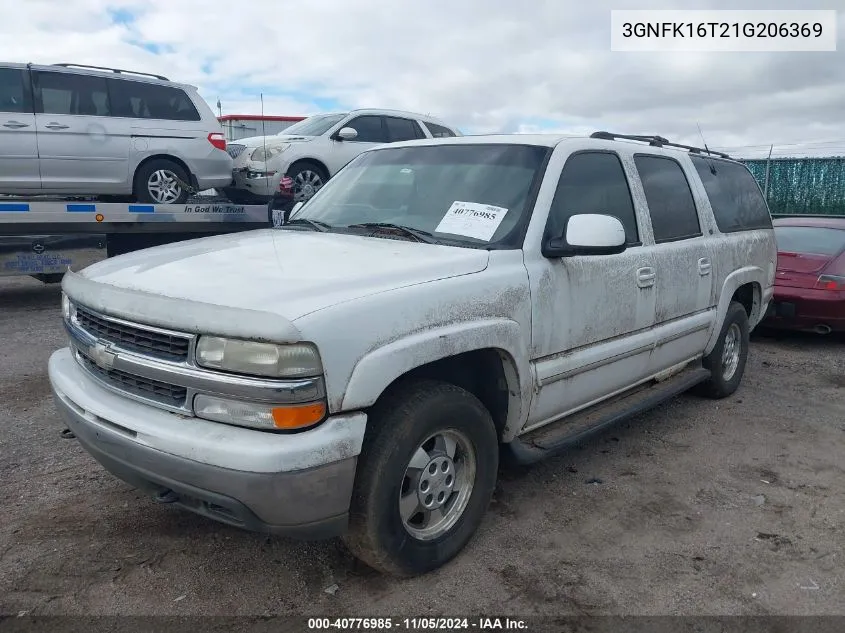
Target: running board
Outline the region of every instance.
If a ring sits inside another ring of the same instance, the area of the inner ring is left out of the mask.
[[[523,465],[535,463],[576,445],[611,426],[652,408],[707,380],[711,372],[697,364],[689,368],[661,382],[651,381],[584,410],[565,417],[514,439],[504,447],[510,458]]]

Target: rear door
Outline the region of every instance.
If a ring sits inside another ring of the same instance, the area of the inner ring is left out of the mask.
[[[702,230],[702,222],[685,169],[676,158],[663,155],[639,153],[634,155],[635,168],[644,192],[654,237],[655,281],[656,287],[655,346],[650,363],[650,373],[656,373],[692,359],[705,348],[715,316],[715,302],[713,286],[713,268],[710,240]]]
[[[53,190],[65,192],[91,193],[122,192],[128,183],[129,137],[129,123],[113,116],[105,77],[67,72],[37,70],[32,72],[35,91],[35,117],[38,134],[42,187],[46,191]]]
[[[398,117],[386,116],[384,119],[388,138],[388,142],[398,142],[426,138],[422,129],[416,120]]]
[[[28,70],[20,67],[0,67],[0,192],[14,192],[37,191],[41,188],[35,116],[33,112],[31,89]]]

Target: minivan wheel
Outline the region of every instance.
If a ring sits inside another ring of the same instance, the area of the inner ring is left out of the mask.
[[[699,392],[711,398],[724,398],[733,394],[738,388],[743,376],[748,354],[750,337],[748,316],[743,305],[733,300],[729,306],[719,338],[714,348],[703,360],[703,364],[711,373],[710,378],[699,386]]]
[[[293,186],[294,200],[297,202],[303,202],[308,200],[325,184],[328,179],[328,175],[323,168],[315,163],[308,161],[300,161],[292,165],[285,175],[293,180]]]
[[[134,191],[137,202],[159,204],[185,204],[190,196],[188,189],[180,183],[190,184],[190,177],[182,167],[173,161],[165,159],[155,159],[141,166],[136,173]]]
[[[454,385],[425,379],[401,386],[374,407],[369,416],[367,433],[359,460],[350,512],[349,530],[345,538],[346,545],[356,557],[379,571],[397,576],[416,576],[440,567],[460,552],[475,533],[490,503],[496,482],[499,453],[497,433],[490,413],[474,395]]]

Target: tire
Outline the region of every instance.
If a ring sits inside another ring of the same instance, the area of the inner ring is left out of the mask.
[[[454,385],[438,381],[426,380],[405,384],[386,397],[372,409],[361,455],[359,459],[350,510],[349,530],[343,540],[354,556],[378,571],[400,577],[416,576],[441,567],[461,551],[476,531],[490,503],[496,483],[499,454],[498,436],[490,413],[474,395]],[[443,492],[443,484],[448,485],[449,473],[453,474],[453,491],[443,498],[446,520],[439,527],[436,520],[428,528],[418,521],[426,514],[410,514],[405,504],[405,514],[414,531],[408,528],[400,510],[400,496],[405,492],[404,500],[418,504]],[[460,436],[450,469],[443,468],[444,454],[437,447],[438,439],[427,443],[429,462],[416,471],[419,476],[414,489],[408,475],[413,455],[419,456],[420,446],[435,434],[454,439]],[[415,491],[428,489],[433,494],[419,496]],[[429,467],[442,468],[432,478]],[[462,452],[463,443],[472,451]],[[474,472],[470,470],[474,450]],[[427,535],[422,533],[425,529],[435,530]],[[462,497],[458,489],[469,491]],[[467,487],[467,480],[472,480],[472,488]]]
[[[285,175],[294,181],[294,198],[296,202],[305,201],[311,197],[315,192],[327,182],[329,176],[325,169],[319,165],[311,161],[302,161],[296,162],[290,167]],[[315,185],[313,177],[307,174],[312,174],[318,178],[320,182],[319,186],[307,195],[300,190],[307,184]]]
[[[732,395],[738,388],[743,375],[748,355],[750,339],[748,315],[743,305],[733,300],[728,308],[719,338],[714,348],[703,360],[703,366],[711,372],[710,378],[699,386],[698,390],[701,394],[714,399],[720,399]],[[735,345],[739,348],[735,356],[735,367],[732,362],[726,365],[725,356],[726,347]]]
[[[134,183],[134,195],[138,202],[152,204],[185,204],[191,194],[184,186],[169,183],[174,175],[186,184],[190,184],[190,176],[181,166],[172,160],[164,159],[154,159],[142,165],[136,172]],[[166,196],[162,195],[157,198],[150,189],[153,180],[161,182],[168,187],[171,195]]]

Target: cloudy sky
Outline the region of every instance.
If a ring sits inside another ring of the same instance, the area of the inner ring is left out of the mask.
[[[196,85],[212,107],[219,97],[225,114],[259,113],[263,92],[265,114],[301,115],[357,107],[388,107],[429,113],[452,122],[466,133],[547,131],[581,133],[604,129],[633,133],[655,133],[683,142],[700,145],[699,124],[710,147],[724,148],[738,156],[765,156],[773,143],[775,156],[816,154],[845,156],[845,0],[698,0],[696,9],[844,9],[839,15],[837,53],[627,53],[610,51],[610,9],[693,8],[690,2],[535,0],[518,3],[501,0],[300,0],[241,0],[24,0],[0,19],[0,61],[71,62],[143,70]],[[13,0],[0,0],[0,5],[9,9]]]

